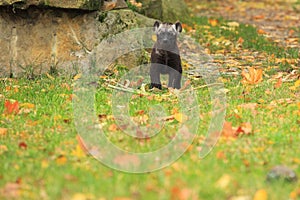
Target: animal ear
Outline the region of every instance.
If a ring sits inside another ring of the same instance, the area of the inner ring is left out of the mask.
[[[160,25],[160,22],[159,21],[155,21],[154,26],[154,31],[156,32],[158,29]]]
[[[182,32],[182,26],[180,22],[178,20],[175,24],[175,28],[177,32]]]

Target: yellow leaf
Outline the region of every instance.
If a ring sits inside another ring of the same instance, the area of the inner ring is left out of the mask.
[[[188,121],[188,116],[187,116],[182,113],[176,113],[175,112],[174,117],[178,122],[182,123],[186,121],[187,119]]]
[[[252,67],[249,67],[249,71],[247,74],[247,72],[243,70],[241,74],[243,78],[242,83],[247,84],[256,84],[262,81],[262,71],[263,73],[262,69],[256,69]]]
[[[75,149],[75,150],[72,151],[72,155],[77,156],[75,157],[81,158],[85,156],[85,153],[79,144],[78,144]]]
[[[74,80],[76,81],[77,80],[80,78],[81,78],[81,74],[78,74],[74,76],[73,79]]]
[[[48,73],[46,73],[46,75],[49,79],[54,80],[55,78]]]
[[[156,35],[152,35],[152,41],[156,42],[157,40],[157,36]]]
[[[257,191],[256,192],[254,196],[253,200],[267,200],[268,199],[268,195],[266,190],[262,189],[261,189]]]
[[[237,22],[228,22],[227,25],[231,27],[239,27],[239,23]]]
[[[24,108],[31,109],[35,108],[35,105],[31,103],[24,103],[20,104],[20,107]]]
[[[294,85],[296,88],[300,86],[300,79],[296,81]]]
[[[232,179],[230,178],[232,177],[227,174],[224,174],[216,183],[216,187],[220,189],[224,189],[223,190],[227,188],[230,184]]]
[[[42,168],[44,169],[48,167],[49,165],[48,161],[46,160],[42,160],[41,165]]]

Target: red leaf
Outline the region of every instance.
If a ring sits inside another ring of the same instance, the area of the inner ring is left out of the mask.
[[[5,107],[4,114],[16,114],[14,115],[18,114],[19,110],[19,105],[18,101],[16,101],[13,103],[12,103],[8,100],[6,100],[4,106]]]
[[[27,144],[24,142],[20,142],[18,146],[19,146],[19,148],[23,149],[27,149]]]

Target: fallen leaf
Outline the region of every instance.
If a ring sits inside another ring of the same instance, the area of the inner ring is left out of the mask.
[[[77,146],[76,144],[76,148],[72,151],[72,155],[73,155],[78,158],[86,157],[84,156],[86,155],[85,152],[80,145],[79,143]]]
[[[27,149],[27,144],[25,142],[21,142],[18,144],[19,148],[23,149]]]
[[[232,124],[233,123],[225,121],[223,126],[222,135],[225,137],[236,137],[235,132],[236,134],[236,130],[233,129]]]
[[[157,36],[153,34],[151,38],[153,42],[156,42],[157,40]]]
[[[225,160],[226,158],[226,156],[224,152],[223,151],[219,151],[218,153],[217,151],[216,157],[219,159]]]
[[[118,130],[120,128],[115,124],[111,124],[108,129],[110,131],[114,132]]]
[[[242,37],[239,37],[238,41],[236,41],[238,42],[236,43],[243,44],[244,40]]]
[[[254,196],[253,200],[267,200],[268,199],[268,195],[266,190],[262,189],[261,189],[257,191],[256,192]]]
[[[281,87],[282,83],[282,78],[280,77],[277,81],[275,85],[273,86],[276,88],[277,88]]]
[[[55,78],[48,73],[46,73],[46,75],[50,80],[54,80]]]
[[[243,70],[241,75],[242,75],[243,78],[242,83],[245,84],[256,84],[262,81],[262,69],[256,69],[252,67],[250,67],[248,68],[249,72],[247,74],[247,72]]]
[[[260,20],[265,18],[265,16],[263,15],[257,15],[252,18],[255,20]]]
[[[178,122],[183,123],[188,120],[188,116],[184,115],[186,114],[180,113],[176,113],[175,112],[174,117]]]
[[[183,188],[176,186],[174,186],[171,190],[171,199],[178,200],[186,200],[191,199],[191,197],[193,193],[193,191],[191,189],[187,188]]]
[[[63,155],[60,155],[60,156],[56,158],[56,163],[59,165],[63,165],[67,162],[67,158]]]
[[[231,27],[239,27],[240,24],[237,22],[228,22],[227,25]]]
[[[6,100],[4,106],[5,107],[4,114],[15,114],[15,115],[19,113],[19,105],[18,101],[16,101],[13,103],[12,103],[8,100]]]
[[[0,136],[3,136],[7,134],[8,129],[6,128],[0,128]]]
[[[232,179],[230,175],[226,174],[225,174],[221,176],[216,183],[216,187],[223,190],[227,188],[230,184],[232,181]]]
[[[244,134],[248,135],[249,134],[252,132],[252,126],[250,122],[245,122],[246,123],[242,123],[240,126]]]
[[[259,34],[266,34],[266,32],[264,30],[260,29],[258,29],[257,32]]]
[[[24,103],[20,104],[21,109],[22,108],[33,109],[35,108],[35,105],[31,103]]]
[[[80,73],[76,75],[73,77],[73,81],[74,79],[75,81],[81,78],[82,74]]]
[[[209,19],[208,21],[211,26],[213,26],[213,27],[218,25],[219,21],[216,19]]]
[[[6,145],[0,145],[0,155],[7,151],[8,151],[8,149]]]
[[[76,193],[72,196],[71,200],[84,200],[95,199],[95,197],[91,194]]]

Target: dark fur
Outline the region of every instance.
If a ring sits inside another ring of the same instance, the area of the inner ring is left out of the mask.
[[[150,77],[151,79],[151,88],[155,87],[156,88],[162,89],[160,78],[160,74],[168,74],[169,76],[168,87],[180,89],[181,85],[182,69],[181,63],[181,59],[179,53],[179,49],[177,45],[177,36],[182,30],[182,26],[178,21],[174,25],[170,23],[161,23],[156,21],[154,25],[154,29],[157,36],[157,40],[152,50],[151,57]]]

